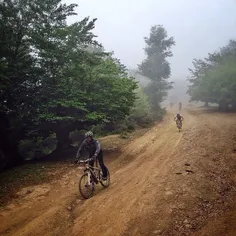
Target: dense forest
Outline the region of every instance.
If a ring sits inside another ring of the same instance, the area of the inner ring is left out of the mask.
[[[138,126],[149,124],[163,116],[165,112],[160,105],[172,85],[168,81],[171,71],[167,58],[172,56],[171,46],[175,44],[173,37],[168,38],[166,30],[160,25],[152,26],[149,36],[145,40],[146,45],[145,49],[146,59],[140,63],[138,73],[148,78],[149,82],[144,88],[134,78],[129,76],[127,68],[111,53],[106,51],[93,33],[96,21],[87,17],[70,25],[66,22],[68,17],[75,14],[76,4],[67,5],[58,0],[3,0],[0,4],[0,132],[1,139],[0,144],[0,170],[22,163],[26,158],[26,154],[31,153],[30,158],[41,157],[47,155],[53,150],[55,154],[71,147],[71,134],[75,131],[82,135],[84,130],[93,129],[98,134],[103,134],[107,132],[121,132],[125,130],[131,130]]]
[[[213,53],[209,53],[207,58],[201,59],[193,59],[193,69],[189,69],[191,74],[189,81],[191,84],[189,88],[188,93],[191,97],[191,101],[199,101],[204,102],[207,107],[209,103],[218,104],[220,110],[225,111],[230,109],[236,111],[236,41],[231,39],[226,46],[221,48],[217,51]]]

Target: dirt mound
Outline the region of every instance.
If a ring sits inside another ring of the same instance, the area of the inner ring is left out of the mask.
[[[30,201],[36,201],[43,196],[46,196],[50,191],[52,186],[49,184],[41,184],[43,185],[39,185],[28,187],[26,187],[22,189],[17,193],[15,194],[25,200]]]

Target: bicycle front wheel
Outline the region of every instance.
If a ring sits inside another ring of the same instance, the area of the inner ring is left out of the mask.
[[[105,188],[109,186],[110,184],[110,174],[108,168],[107,171],[107,179],[106,180],[102,180],[102,178],[100,182],[103,187]]]
[[[82,175],[79,181],[79,191],[83,198],[84,197],[86,199],[91,198],[93,196],[94,188],[94,182],[91,176],[90,179],[87,173],[86,173]]]

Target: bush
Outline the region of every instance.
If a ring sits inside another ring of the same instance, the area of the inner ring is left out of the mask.
[[[41,137],[34,138],[21,140],[19,144],[19,150],[21,154],[25,159],[25,160],[38,159],[42,157],[51,153],[56,147],[56,138],[55,134],[53,134],[48,137],[49,138],[44,139]]]
[[[142,88],[143,87],[138,87],[135,92],[136,94],[136,99],[133,107],[130,112],[130,115],[125,117],[117,122],[113,123],[109,123],[101,125],[94,126],[92,129],[95,134],[99,136],[104,136],[110,134],[120,134],[125,137],[127,132],[131,132],[137,128],[138,127],[146,127],[152,123],[153,123],[153,119],[151,116],[150,107],[147,96],[145,94]]]
[[[151,116],[150,107],[147,96],[144,92],[141,86],[136,91],[136,98],[134,106],[131,111],[131,113],[129,117],[127,118],[130,124],[131,121],[139,126],[141,126],[149,124],[153,122],[153,120]]]
[[[136,92],[136,99],[133,107],[130,112],[130,115],[125,117],[116,122],[110,122],[97,125],[90,128],[94,133],[97,136],[104,136],[112,134],[121,134],[122,139],[123,138],[127,138],[127,133],[134,131],[136,128],[141,127],[146,127],[153,123],[153,119],[151,116],[150,107],[147,96],[145,94],[142,88],[143,87],[138,87],[135,92]],[[85,131],[80,131],[76,130],[70,134],[70,139],[72,139],[72,143],[78,142],[78,140],[81,140],[81,135],[83,135]]]

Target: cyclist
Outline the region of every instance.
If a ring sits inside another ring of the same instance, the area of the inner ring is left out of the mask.
[[[105,180],[107,179],[107,168],[104,164],[103,159],[103,152],[100,144],[99,141],[93,138],[93,133],[90,131],[88,131],[85,135],[85,139],[80,146],[77,152],[75,162],[77,162],[79,161],[82,150],[87,150],[89,154],[89,158],[93,158],[94,159],[89,162],[89,165],[94,166],[94,162],[96,158],[97,158],[103,174],[102,179]]]
[[[182,102],[179,102],[179,111],[181,111],[182,107]]]
[[[178,124],[177,123],[180,122],[182,128],[182,122],[184,119],[182,118],[184,117],[180,115],[182,114],[177,113],[177,114],[174,119],[174,122],[175,120],[176,124],[178,128]]]

